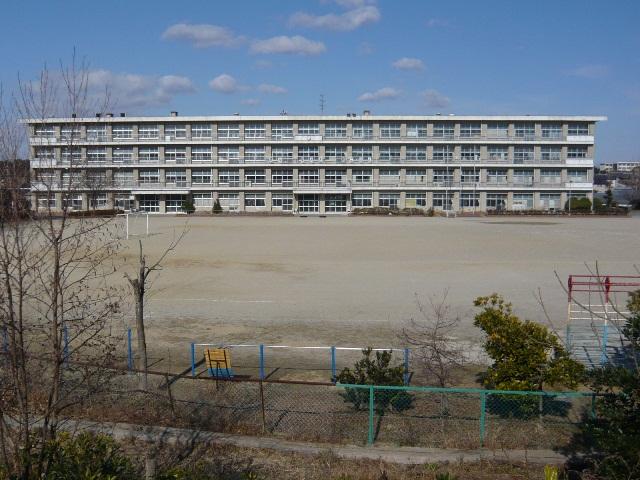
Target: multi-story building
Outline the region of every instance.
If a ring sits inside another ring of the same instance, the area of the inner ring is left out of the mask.
[[[187,199],[199,210],[211,210],[217,198],[223,210],[313,213],[345,213],[356,208],[433,208],[437,210],[469,211],[537,209],[561,209],[569,197],[592,197],[595,123],[607,119],[599,116],[387,116],[348,114],[344,116],[180,116],[174,111],[169,117],[130,117],[109,114],[88,118],[55,118],[28,122],[30,133],[33,207],[72,208],[111,208],[161,213],[181,211]]]
[[[604,163],[600,165],[600,170],[604,172],[615,172],[628,173],[632,171],[636,168],[640,167],[640,161],[629,161],[625,162],[609,163]]]

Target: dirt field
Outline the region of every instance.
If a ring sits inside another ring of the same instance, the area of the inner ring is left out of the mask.
[[[629,218],[484,218],[340,217],[329,218],[193,217],[188,219],[188,233],[176,251],[166,260],[164,271],[154,283],[147,310],[150,340],[157,349],[166,349],[186,358],[188,342],[237,342],[297,345],[388,346],[399,345],[395,336],[403,323],[417,314],[415,295],[426,301],[429,295],[439,296],[449,288],[449,301],[463,319],[459,339],[475,341],[480,333],[472,326],[474,310],[472,304],[474,297],[498,291],[512,301],[518,314],[539,321],[546,321],[536,297],[539,288],[556,328],[564,328],[567,298],[555,275],[555,271],[565,284],[569,273],[588,273],[585,264],[598,261],[601,273],[634,274],[634,263],[640,263],[640,217]],[[146,252],[152,260],[169,244],[173,230],[181,230],[187,217],[151,217],[151,236],[143,239]],[[136,241],[128,240],[124,268],[133,272]]]

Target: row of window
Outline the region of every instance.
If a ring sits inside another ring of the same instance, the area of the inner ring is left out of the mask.
[[[292,161],[296,158],[303,161],[310,161],[324,159],[347,160],[347,146],[325,146],[323,157],[319,145],[299,145],[295,157],[293,146],[273,146],[268,156],[266,146],[245,146],[242,157],[246,161],[264,161],[268,159],[283,161]],[[402,153],[403,147],[396,145],[380,145],[378,149],[378,160],[383,161],[396,162],[401,160],[414,161],[426,161],[428,157],[427,145],[411,145],[404,147],[404,157]],[[459,149],[459,158],[463,160],[476,161],[480,159],[493,160],[510,160],[509,147],[501,145],[486,145],[486,156],[481,155],[481,145],[461,145]],[[195,146],[190,149],[190,159],[194,162],[211,162],[214,157],[211,146]],[[131,163],[134,158],[134,147],[116,147],[110,150],[112,162]],[[217,146],[217,157],[218,161],[232,161],[241,159],[240,146]],[[434,145],[431,157],[434,161],[454,160],[455,145]],[[161,157],[160,147],[137,147],[137,159],[143,162],[159,162]],[[164,161],[173,162],[187,162],[187,147],[164,147]],[[562,157],[562,146],[541,146],[538,158],[547,161],[560,161]],[[87,162],[107,162],[109,152],[106,147],[90,147],[86,149]],[[534,160],[536,152],[534,146],[514,146],[513,151],[513,161]],[[374,156],[373,146],[352,146],[350,158],[371,161]],[[81,162],[83,154],[82,148],[62,148],[60,154],[63,161]],[[565,148],[567,158],[588,158],[588,145],[572,145]],[[36,147],[35,152],[36,158],[52,160],[56,158],[56,150],[52,147]]]
[[[192,139],[213,138],[213,128],[211,123],[194,123],[190,125],[179,123],[163,124],[163,136],[172,139],[187,139],[189,134]],[[417,122],[404,124],[399,122],[380,122],[378,135],[382,138],[401,138],[404,125],[407,137],[424,138],[428,136],[428,127],[426,122]],[[241,139],[241,127],[239,123],[217,123],[216,127],[217,139]],[[459,136],[463,138],[473,138],[482,136],[482,122],[463,122],[458,124]],[[267,125],[263,123],[245,123],[243,130],[245,139],[254,139],[267,138]],[[270,137],[274,139],[294,138],[294,123],[272,123]],[[330,138],[348,138],[347,123],[324,123],[324,136]],[[563,123],[544,123],[540,125],[541,138],[558,139],[563,137]],[[505,122],[488,122],[486,126],[486,136],[500,138],[509,137],[509,124]],[[532,122],[519,122],[514,124],[513,135],[518,138],[533,138],[536,134],[536,124]],[[88,140],[103,141],[108,139],[107,124],[86,125],[86,136]],[[355,138],[374,138],[374,124],[370,122],[352,124],[351,136]],[[134,139],[134,129],[132,124],[116,124],[111,126],[111,138],[116,139]],[[160,139],[160,125],[143,123],[138,126],[138,139]],[[447,138],[455,136],[456,123],[452,122],[433,123],[433,136]],[[297,126],[297,135],[320,135],[322,130],[319,122],[299,122]],[[589,135],[589,124],[585,122],[567,124],[567,133],[571,136]],[[60,129],[61,138],[81,138],[82,129],[81,125],[63,125]],[[34,135],[40,137],[56,137],[55,125],[43,124],[34,126]]]

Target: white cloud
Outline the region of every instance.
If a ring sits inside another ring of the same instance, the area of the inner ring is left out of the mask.
[[[244,37],[235,35],[230,29],[216,25],[204,24],[196,24],[178,23],[167,28],[162,35],[162,38],[166,40],[181,40],[189,42],[195,47],[199,48],[214,47],[232,47],[244,42]]]
[[[432,19],[427,20],[426,25],[427,27],[432,28],[443,27],[447,27],[450,25],[448,21],[447,20],[435,18],[430,18]]]
[[[313,41],[301,36],[278,36],[263,40],[256,40],[251,46],[251,52],[258,54],[287,54],[310,55],[315,55],[320,54],[326,51],[325,45],[321,42]]]
[[[287,93],[287,89],[283,87],[275,85],[269,84],[260,84],[258,87],[258,91],[263,92],[261,93],[276,94],[282,94]]]
[[[209,87],[214,90],[221,93],[229,94],[234,93],[244,88],[244,87],[240,85],[234,77],[228,74],[224,73],[219,75],[213,79],[209,82]]]
[[[444,108],[450,106],[450,99],[437,91],[432,89],[429,89],[422,92],[422,96],[425,103],[428,107],[435,108]]]
[[[572,76],[590,79],[596,79],[603,78],[609,75],[610,71],[609,67],[605,65],[591,64],[593,65],[584,65],[567,71],[566,73],[570,76]]]
[[[360,101],[379,101],[389,99],[393,99],[399,97],[401,92],[394,88],[390,87],[386,87],[377,90],[373,92],[366,92],[359,96],[358,99]]]
[[[115,73],[104,69],[90,71],[88,75],[88,87],[91,95],[96,98],[100,98],[108,90],[114,107],[125,109],[130,108],[142,108],[161,105],[170,103],[175,95],[194,93],[196,90],[191,80],[187,77],[174,75],[156,76],[150,76],[127,73]]]
[[[241,104],[249,106],[255,106],[260,104],[260,100],[258,99],[252,98],[249,98],[241,100]]]
[[[289,20],[289,25],[300,27],[306,27],[326,29],[340,31],[351,31],[370,23],[374,23],[380,20],[381,16],[379,9],[372,5],[364,5],[352,9],[340,14],[336,14],[332,13],[324,15],[314,15],[303,12],[294,13]]]
[[[392,63],[393,67],[400,70],[424,70],[425,66],[422,60],[415,58],[404,57],[399,59]]]

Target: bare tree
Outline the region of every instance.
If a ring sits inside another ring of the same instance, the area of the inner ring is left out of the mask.
[[[52,174],[41,182],[41,193],[46,201],[36,214],[27,213],[14,201],[4,210],[0,223],[0,320],[4,338],[5,362],[0,383],[0,447],[9,475],[22,478],[46,477],[48,462],[45,444],[55,436],[69,408],[91,399],[93,395],[107,387],[111,375],[106,367],[112,364],[117,346],[123,338],[114,333],[122,321],[121,306],[122,292],[109,281],[115,273],[114,257],[120,245],[111,219],[70,218],[68,201],[76,185],[72,179],[63,186],[53,169]],[[0,122],[3,156],[15,159],[24,146],[12,139],[11,127],[19,117],[44,126],[51,117],[65,118],[62,132],[73,132],[60,140],[72,149],[78,140],[75,134],[79,124],[75,119],[97,110],[89,95],[89,70],[87,61],[78,59],[75,54],[67,67],[61,63],[59,72],[52,72],[45,66],[36,82],[19,81],[19,89],[11,108],[3,108]],[[56,164],[56,154],[47,156],[53,168]],[[93,367],[87,368],[75,364],[76,358]],[[57,210],[50,199],[63,199]]]
[[[401,340],[412,347],[412,356],[417,359],[423,374],[428,384],[444,388],[453,385],[456,371],[465,364],[464,348],[451,336],[455,329],[459,326],[460,318],[452,313],[450,306],[447,302],[448,290],[444,290],[440,300],[429,296],[427,308],[422,302],[416,293],[416,303],[420,317],[410,319],[408,325],[402,329],[400,336]]]
[[[163,262],[169,253],[175,249],[187,232],[186,225],[181,233],[173,238],[169,245],[155,262],[149,264],[143,250],[143,245],[142,240],[139,240],[139,259],[137,276],[132,278],[127,273],[125,276],[129,283],[133,291],[135,303],[135,312],[137,337],[138,355],[138,369],[143,371],[142,377],[141,388],[148,389],[148,360],[146,339],[144,317],[144,308],[146,295],[149,287],[150,277],[153,273],[161,271]]]

